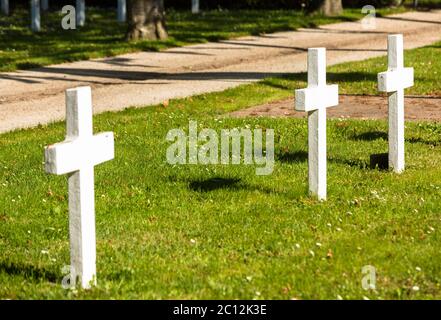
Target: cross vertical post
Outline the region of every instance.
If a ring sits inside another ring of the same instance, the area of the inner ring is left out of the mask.
[[[59,175],[68,174],[69,231],[70,235],[70,253],[72,274],[70,279],[75,283],[78,276],[82,287],[87,288],[96,284],[96,250],[95,227],[94,182],[94,165],[113,159],[114,155],[114,142],[113,133],[109,132],[93,135],[92,120],[92,103],[90,86],[66,90],[66,141],[48,146],[45,150],[45,157],[46,161],[45,168],[46,172]]]
[[[41,0],[41,8],[43,11],[47,11],[49,8],[49,0]]]
[[[195,14],[199,13],[200,8],[199,7],[199,0],[192,0],[192,13]]]
[[[117,0],[117,18],[118,22],[125,22],[126,20],[127,12],[127,7],[126,0]]]
[[[320,200],[325,200],[327,196],[327,181],[326,174],[327,167],[326,160],[326,108],[338,105],[338,85],[326,85],[326,48],[310,48],[308,51],[308,87],[304,89],[295,90],[295,108],[299,111],[306,111],[308,114],[308,170],[309,190],[311,194],[316,196]]]
[[[41,26],[40,7],[40,0],[31,0],[31,30],[35,32],[39,32],[41,30]]]
[[[0,4],[1,8],[1,10],[2,14],[7,15],[9,15],[9,0],[1,0]]]
[[[94,278],[96,274],[96,247],[95,224],[94,191],[94,175],[93,166],[87,165],[80,170],[70,173],[68,177],[69,228],[71,245],[71,264],[76,275],[80,275],[81,286],[89,286],[92,281],[95,286],[96,282]],[[78,139],[86,139],[92,137],[92,105],[91,96],[87,90],[67,90],[66,95],[67,108],[66,121],[67,139],[71,140]]]
[[[76,0],[76,20],[77,26],[79,26],[81,27],[85,25],[86,16],[85,7],[85,0]]]
[[[405,168],[405,152],[404,147],[405,143],[404,132],[404,89],[413,86],[414,78],[414,73],[413,68],[404,68],[403,37],[401,34],[388,36],[388,71],[379,73],[378,76],[378,87],[379,91],[388,92],[388,123],[389,121],[388,136],[389,149],[388,158],[388,164],[390,169],[397,173],[401,173]]]

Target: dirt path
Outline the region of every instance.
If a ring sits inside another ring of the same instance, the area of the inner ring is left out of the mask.
[[[337,118],[344,119],[348,118],[369,119],[386,119],[388,115],[387,102],[387,96],[344,95],[340,95],[339,105],[328,109],[327,114],[329,118]],[[405,96],[405,116],[406,120],[422,120],[441,121],[441,97],[413,96]],[[294,99],[292,98],[237,111],[230,114],[233,117],[294,117],[299,118],[306,117],[305,112],[298,112],[294,110]]]
[[[403,33],[405,37],[405,48],[413,48],[423,46],[441,40],[441,10],[429,12],[410,12],[377,19],[377,29],[372,31],[363,30],[360,22],[348,22],[328,25],[315,29],[303,29],[293,32],[285,32],[253,37],[248,37],[216,43],[209,43],[173,49],[162,52],[146,52],[123,55],[118,57],[57,65],[32,70],[9,73],[0,73],[0,132],[21,128],[63,119],[65,114],[64,97],[64,89],[84,85],[91,85],[93,89],[95,112],[120,110],[130,106],[143,106],[159,103],[168,99],[221,90],[266,77],[284,73],[306,71],[306,48],[311,47],[323,46],[328,48],[328,64],[359,60],[386,54],[387,33]]]

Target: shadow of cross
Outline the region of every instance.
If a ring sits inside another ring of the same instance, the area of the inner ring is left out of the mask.
[[[403,172],[405,167],[404,144],[404,89],[413,86],[414,82],[414,72],[413,68],[404,68],[403,39],[402,34],[388,35],[388,71],[379,73],[378,76],[378,89],[379,91],[388,93],[388,112],[389,130],[388,135],[389,149],[388,162],[389,168],[394,170],[397,173]]]
[[[310,193],[316,196],[320,200],[325,200],[327,195],[326,168],[326,108],[338,105],[338,85],[326,85],[326,48],[310,48],[308,51],[308,87],[304,89],[295,90],[295,109],[299,111],[304,111],[308,112],[308,171],[309,187]]]
[[[94,187],[94,166],[114,158],[114,140],[113,133],[109,132],[93,135],[91,87],[81,87],[73,89],[66,90],[66,128],[67,132],[66,141],[45,147],[45,168],[46,172],[59,175],[68,174],[69,218],[71,271],[71,286],[75,283],[78,276],[84,289],[96,284],[96,251],[95,228]]]

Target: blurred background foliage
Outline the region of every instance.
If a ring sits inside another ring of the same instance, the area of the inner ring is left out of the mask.
[[[322,0],[200,0],[200,6],[202,10],[217,9],[303,9],[313,5]],[[372,5],[376,7],[382,7],[402,5],[413,5],[413,0],[343,0],[343,6],[348,8],[355,7],[361,7],[365,5]],[[189,9],[191,6],[191,0],[164,0],[166,8],[173,9]],[[86,0],[86,5],[100,7],[115,7],[118,0]],[[51,8],[56,9],[67,4],[75,4],[75,0],[49,0]],[[426,7],[441,7],[441,0],[419,0],[418,5]],[[12,10],[19,5],[21,7],[29,5],[29,0],[15,0],[10,3]]]

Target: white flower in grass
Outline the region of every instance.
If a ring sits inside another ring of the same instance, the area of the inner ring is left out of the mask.
[[[414,291],[418,291],[421,289],[417,286],[413,286],[412,289]]]

